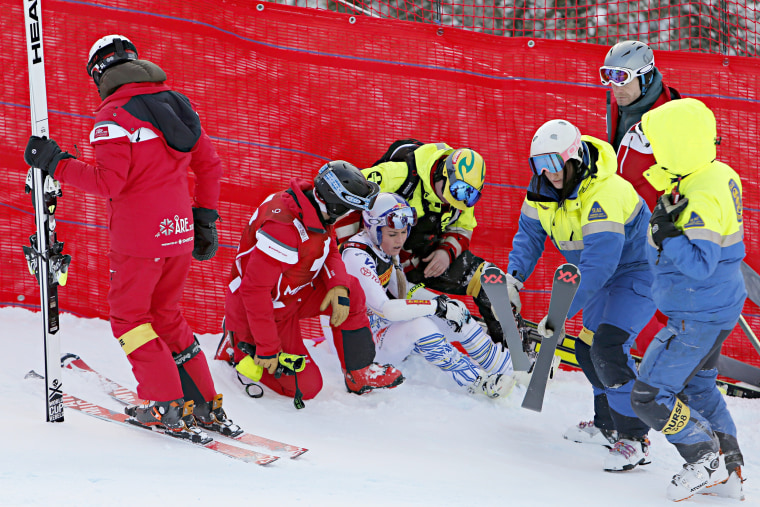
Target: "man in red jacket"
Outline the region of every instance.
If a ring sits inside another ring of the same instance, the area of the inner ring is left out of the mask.
[[[51,177],[107,199],[111,248],[109,253],[111,284],[108,297],[112,330],[126,354],[138,383],[137,394],[146,401],[144,405],[126,408],[133,422],[147,426],[160,425],[176,436],[201,441],[211,439],[197,426],[231,435],[241,432],[224,414],[221,395],[216,392],[205,356],[178,306],[193,256],[200,261],[212,258],[217,250],[216,222],[222,163],[188,98],[165,85],[166,73],[154,63],[139,59],[135,45],[124,36],[110,35],[98,40],[90,50],[87,68],[103,101],[96,111],[96,123],[89,136],[97,161],[88,164],[61,150],[54,140],[32,136],[25,151],[26,163],[47,171]],[[194,196],[190,199],[187,186],[188,168],[195,174]]]
[[[607,141],[616,149],[619,174],[632,184],[651,210],[657,205],[658,193],[643,176],[644,171],[656,163],[651,146],[641,131],[636,129],[644,113],[669,101],[681,98],[678,91],[664,84],[662,75],[655,65],[653,50],[640,41],[627,40],[616,44],[609,50],[599,71],[601,83],[611,88],[607,93]],[[582,443],[594,443],[614,448],[617,438],[603,385],[591,366],[590,352],[594,335],[585,331],[576,342],[576,358],[594,389],[594,421],[581,422],[565,431],[565,438]],[[638,348],[645,348],[668,319],[658,311],[637,337]]]
[[[333,223],[353,210],[367,210],[371,208],[379,190],[376,184],[368,181],[356,167],[346,161],[332,161],[321,168],[313,183],[299,179],[291,180],[289,189],[270,196],[258,207],[243,232],[226,295],[225,320],[238,371],[257,381],[262,368],[261,382],[276,392],[288,396],[298,396],[297,389],[301,390],[303,399],[313,398],[322,388],[322,379],[318,366],[311,360],[300,333],[300,319],[329,314],[336,347],[348,390],[358,394],[379,388],[393,388],[405,379],[395,367],[374,363],[375,349],[367,315],[364,293],[357,279],[347,273],[336,243]],[[280,353],[306,355],[306,367],[296,376],[276,375]]]

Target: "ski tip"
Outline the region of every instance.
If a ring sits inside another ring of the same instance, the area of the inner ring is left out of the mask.
[[[82,359],[77,355],[72,353],[63,353],[60,360],[61,366],[66,367],[71,363],[71,362]]]

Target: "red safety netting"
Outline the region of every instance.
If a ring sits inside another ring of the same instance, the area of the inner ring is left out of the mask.
[[[134,41],[143,57],[165,68],[170,85],[192,99],[225,164],[219,225],[222,248],[213,260],[193,265],[183,304],[188,318],[198,332],[217,332],[221,329],[224,287],[240,231],[255,206],[272,191],[283,188],[292,176],[311,177],[325,160],[343,158],[363,168],[378,158],[394,139],[410,137],[472,147],[484,156],[488,169],[486,190],[476,212],[479,223],[473,242],[474,252],[505,267],[529,173],[526,161],[532,132],[548,119],[563,117],[577,124],[583,132],[604,138],[605,89],[599,84],[597,70],[607,50],[606,46],[540,39],[498,37],[449,28],[256,2],[167,1],[104,1],[96,3],[61,0],[44,0],[43,24],[51,134],[66,150],[92,160],[88,137],[99,98],[84,68],[90,44],[106,33],[122,33]],[[20,248],[34,230],[31,201],[23,192],[26,169],[21,155],[30,131],[28,82],[21,1],[0,0],[4,14],[0,20],[5,48],[0,54],[4,75],[0,105],[0,163],[4,176],[0,185],[0,244],[3,248],[0,273],[0,305],[39,305],[37,282],[28,273]],[[748,261],[757,269],[758,195],[757,147],[759,102],[756,85],[760,64],[752,58],[658,51],[657,62],[669,85],[706,102],[716,114],[722,139],[718,156],[738,170],[743,178]],[[104,201],[65,185],[58,212],[59,236],[73,260],[68,285],[60,290],[62,309],[84,316],[107,318],[108,242]],[[551,245],[522,295],[525,317],[538,321],[545,310],[552,271],[563,260]],[[758,365],[760,361],[740,332],[735,332],[724,351]],[[760,326],[758,309],[748,302],[744,312],[753,327]],[[577,332],[580,319],[574,319],[569,330]]]

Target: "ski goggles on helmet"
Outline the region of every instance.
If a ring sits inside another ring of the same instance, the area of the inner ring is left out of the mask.
[[[399,208],[390,210],[388,213],[381,217],[367,220],[373,225],[382,226],[387,226],[393,229],[399,230],[416,225],[417,221],[417,213],[415,208],[405,206]]]
[[[463,203],[468,207],[472,207],[477,203],[481,196],[481,192],[470,184],[458,178],[456,170],[450,156],[448,157],[445,164],[445,169],[447,174],[448,184],[448,189],[451,195],[455,200]]]
[[[369,195],[363,196],[355,194],[346,189],[339,179],[334,173],[327,163],[319,170],[318,174],[323,176],[323,178],[341,202],[341,203],[328,203],[328,210],[332,204],[336,206],[335,213],[341,215],[345,214],[352,210],[369,210],[372,208],[380,190],[378,185],[372,182],[368,182],[370,189]],[[338,213],[343,208],[348,208],[342,213]]]
[[[636,71],[627,68],[607,66],[602,66],[599,70],[601,83],[604,85],[613,84],[617,86],[623,86],[631,82],[637,77],[648,73],[655,67],[653,62]]]
[[[544,154],[533,156],[529,158],[529,162],[532,172],[539,177],[545,171],[551,173],[557,173],[563,170],[565,165],[565,161],[559,153],[547,153],[549,154]]]

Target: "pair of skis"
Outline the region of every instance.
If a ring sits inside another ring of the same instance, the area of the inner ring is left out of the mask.
[[[564,337],[562,332],[569,308],[580,283],[581,276],[577,266],[566,262],[557,268],[554,275],[546,327],[555,330],[551,337],[542,339],[538,356],[532,367],[531,379],[522,404],[523,408],[541,412],[546,388],[554,354],[560,339]],[[532,363],[524,351],[522,338],[514,317],[509,299],[505,274],[498,267],[490,265],[481,273],[481,284],[491,302],[493,309],[502,327],[506,344],[510,351],[514,371],[529,371]]]
[[[43,343],[45,356],[46,418],[47,422],[60,422],[64,421],[61,370],[59,363],[60,341],[56,334],[59,328],[58,285],[65,285],[71,256],[62,254],[64,243],[57,240],[55,214],[57,203],[57,197],[61,196],[60,184],[40,168],[30,168],[26,180],[25,191],[31,193],[35,213],[36,233],[30,236],[30,245],[22,247],[30,272],[37,277],[40,289],[40,304],[43,320]],[[41,137],[49,136],[47,101],[42,37],[41,12],[38,0],[24,0],[25,26],[29,75],[32,134]]]
[[[205,448],[232,458],[260,465],[267,465],[277,460],[281,457],[254,450],[240,444],[261,448],[284,455],[292,459],[304,454],[308,449],[274,440],[250,433],[244,432],[234,437],[226,437],[214,432],[214,441],[203,443],[198,443],[183,439],[182,441]],[[78,356],[73,354],[66,354],[60,359],[60,363],[63,368],[79,373],[95,375],[111,397],[126,406],[143,403],[135,392],[110,379],[90,366]],[[66,393],[62,395],[62,402],[65,407],[73,409],[103,420],[134,427],[128,420],[130,416],[84,400]],[[151,427],[156,433],[167,435],[158,427]],[[31,372],[31,376],[39,376]]]

